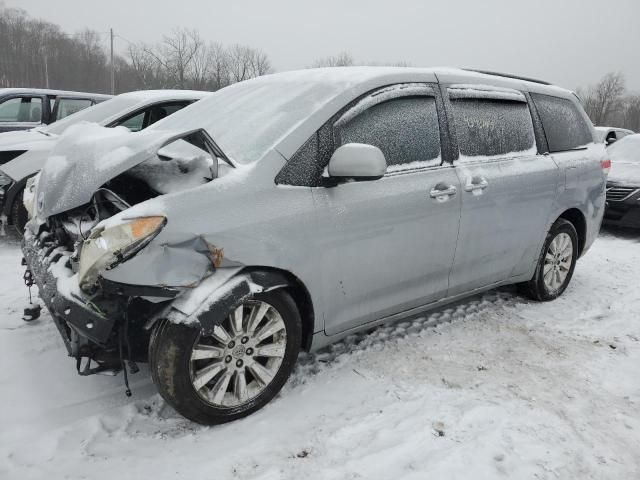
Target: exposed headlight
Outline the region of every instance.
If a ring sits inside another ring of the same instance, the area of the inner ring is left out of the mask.
[[[128,259],[150,242],[159,232],[166,223],[166,218],[159,216],[137,218],[129,222],[105,229],[98,229],[93,232],[88,239],[83,242],[80,257],[78,274],[80,287],[85,290],[95,284],[100,273]]]

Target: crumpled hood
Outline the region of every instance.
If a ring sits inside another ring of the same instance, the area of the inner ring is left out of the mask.
[[[640,186],[640,162],[616,162],[612,160],[611,170],[607,178],[608,182],[612,182],[621,185]]]
[[[47,149],[59,138],[55,135],[41,133],[34,129],[33,130],[15,131],[7,132],[0,134],[0,151],[24,150],[26,151],[34,149]]]
[[[89,202],[94,194],[103,184],[155,155],[159,149],[185,133],[181,132],[153,130],[132,133],[124,127],[108,128],[95,124],[83,123],[68,128],[55,145],[42,169],[36,192],[35,213],[38,218],[43,220],[50,216],[75,208]]]

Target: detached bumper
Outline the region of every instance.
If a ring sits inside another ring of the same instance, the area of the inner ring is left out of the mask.
[[[40,292],[40,296],[50,313],[64,341],[70,355],[75,356],[79,353],[77,336],[84,337],[99,345],[105,345],[113,330],[116,317],[103,315],[90,305],[89,301],[79,290],[75,292],[73,286],[77,284],[76,278],[70,267],[70,252],[55,244],[51,235],[44,232],[37,238],[30,234],[26,235],[22,247],[27,266],[31,272]]]

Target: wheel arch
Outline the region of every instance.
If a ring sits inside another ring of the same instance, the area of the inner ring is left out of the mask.
[[[586,242],[586,238],[587,232],[586,219],[583,213],[577,208],[572,208],[564,211],[557,219],[561,218],[571,222],[576,230],[578,237],[578,257],[582,255]]]
[[[273,267],[261,266],[254,267],[247,267],[241,272],[250,274],[252,279],[267,291],[272,289],[283,288],[291,295],[299,311],[302,324],[302,349],[309,352],[315,328],[315,316],[313,304],[311,296],[305,284],[295,275],[289,271]]]
[[[204,332],[211,331],[228,312],[250,296],[252,292],[267,292],[283,288],[292,298],[299,311],[301,320],[302,350],[309,351],[315,329],[315,315],[311,295],[303,282],[290,271],[273,267],[261,266],[245,266],[236,269],[220,277],[215,273],[206,279],[197,286],[175,301],[168,310],[163,311],[162,317],[173,323],[179,323],[195,321],[199,322]],[[156,316],[147,322],[146,328],[152,328],[162,316]]]

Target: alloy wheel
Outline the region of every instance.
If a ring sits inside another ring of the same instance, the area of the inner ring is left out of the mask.
[[[233,408],[249,402],[261,393],[271,382],[279,370],[285,355],[287,337],[285,324],[280,313],[271,305],[262,301],[249,300],[240,305],[219,325],[215,326],[211,336],[200,335],[192,348],[190,360],[191,382],[198,395],[206,402],[217,407]]]
[[[546,253],[543,268],[543,279],[545,286],[550,293],[557,292],[563,285],[569,273],[573,259],[573,243],[571,238],[566,232],[561,232],[551,241]]]

